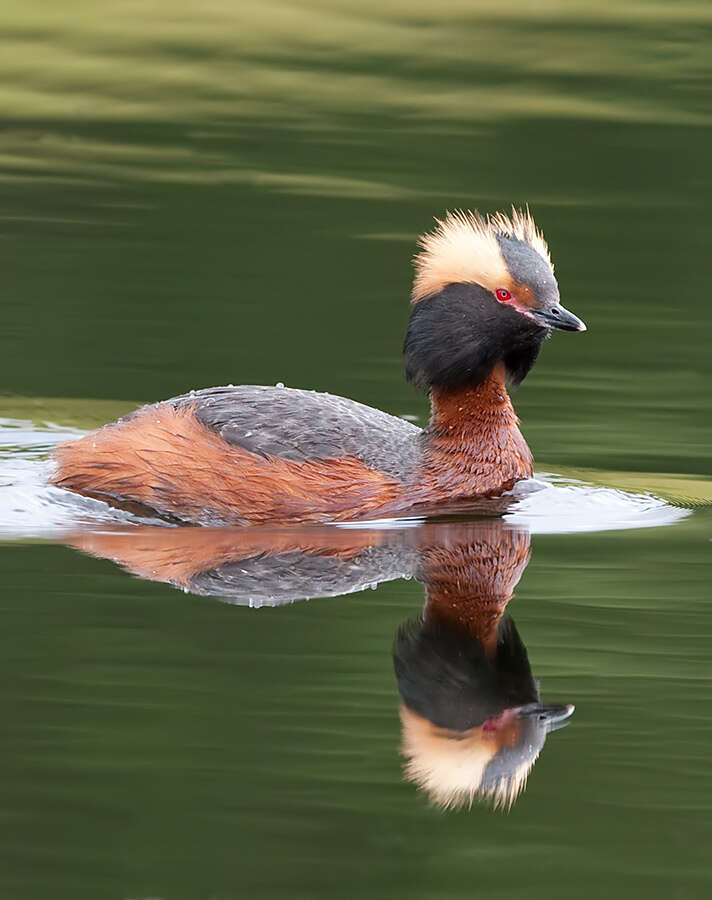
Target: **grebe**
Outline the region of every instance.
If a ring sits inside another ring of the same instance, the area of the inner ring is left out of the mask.
[[[561,305],[548,248],[528,211],[513,209],[511,217],[500,213],[484,217],[476,212],[451,212],[419,241],[410,317],[404,344],[406,377],[430,393],[431,419],[427,429],[351,400],[329,394],[281,387],[246,386],[203,389],[142,408],[55,451],[54,485],[118,505],[145,507],[179,522],[206,525],[341,521],[439,509],[464,501],[501,494],[532,474],[532,459],[504,384],[518,385],[528,373],[551,330],[584,331],[584,323]]]

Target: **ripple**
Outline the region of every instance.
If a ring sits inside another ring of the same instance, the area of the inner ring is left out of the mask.
[[[142,518],[113,508],[101,501],[72,494],[47,483],[51,468],[48,457],[54,447],[61,442],[82,435],[82,430],[49,424],[41,428],[28,421],[0,418],[0,538],[55,538],[68,531],[115,523],[160,522],[156,519]]]
[[[534,481],[539,488],[517,501],[505,516],[506,520],[515,525],[528,528],[531,533],[551,534],[632,529],[672,525],[690,515],[690,510],[672,505],[665,500],[650,493],[633,493],[614,488],[599,487],[576,481],[563,481],[549,474],[537,476]]]

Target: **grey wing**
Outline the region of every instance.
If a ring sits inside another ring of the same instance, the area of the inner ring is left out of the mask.
[[[408,474],[418,462],[421,429],[404,420],[348,399],[324,393],[289,388],[245,385],[236,387],[218,387],[193,392],[168,401],[175,406],[191,405],[199,421],[217,432],[228,442],[242,447],[251,452],[297,461],[355,456],[369,466],[401,478]]]

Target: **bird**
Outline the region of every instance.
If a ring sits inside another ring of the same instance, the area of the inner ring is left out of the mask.
[[[501,496],[532,475],[532,460],[506,387],[519,385],[533,366],[542,344],[553,330],[586,331],[584,322],[562,306],[548,246],[529,210],[512,207],[511,214],[456,210],[435,221],[435,228],[419,237],[409,317],[403,348],[406,379],[430,395],[430,422],[425,428],[358,402],[326,393],[287,387],[246,385],[197,390],[140,408],[110,424],[56,448],[50,482],[57,487],[134,511],[149,511],[173,523],[205,526],[340,522],[446,511],[476,500]]]

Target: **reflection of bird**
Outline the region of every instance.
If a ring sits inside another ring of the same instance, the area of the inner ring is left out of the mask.
[[[441,508],[443,504],[499,494],[531,474],[531,457],[504,385],[507,378],[516,384],[526,376],[551,329],[584,330],[584,324],[560,305],[558,288],[545,242],[528,213],[514,210],[511,219],[501,214],[485,219],[473,213],[450,215],[421,240],[413,292],[413,305],[404,346],[407,378],[431,391],[431,423],[424,431],[402,420],[344,398],[281,387],[225,387],[198,391],[141,409],[56,451],[55,485],[122,505],[140,505],[180,521],[201,524],[254,524],[276,521],[322,522]]]
[[[476,797],[509,807],[521,789],[549,731],[569,716],[574,707],[541,705],[525,649],[506,607],[529,559],[529,533],[509,526],[501,519],[422,523],[416,527],[383,528],[312,526],[241,528],[190,528],[142,527],[119,532],[81,533],[72,537],[69,544],[97,556],[111,558],[139,577],[171,583],[191,592],[215,596],[232,603],[276,606],[308,597],[336,596],[400,577],[414,576],[426,586],[426,602],[422,619],[399,628],[394,645],[394,663],[401,700],[401,716],[406,775],[442,806],[470,805]]]
[[[204,528],[169,528],[161,526],[145,526],[117,532],[80,532],[66,539],[70,545],[94,556],[112,559],[133,574],[148,580],[166,582],[195,594],[213,596],[238,605],[276,606],[311,597],[336,596],[360,590],[379,582],[412,575],[414,567],[414,552],[410,544],[411,529],[393,530],[323,526]]]
[[[545,742],[547,733],[569,717],[574,706],[541,704],[524,645],[511,618],[504,611],[529,558],[528,534],[490,525],[468,541],[423,548],[419,576],[426,586],[427,598],[422,619],[400,627],[393,650],[395,672],[402,701],[401,716],[406,776],[424,790],[437,805],[455,808],[479,799],[491,801],[495,807],[510,807],[526,783],[527,776]]]

